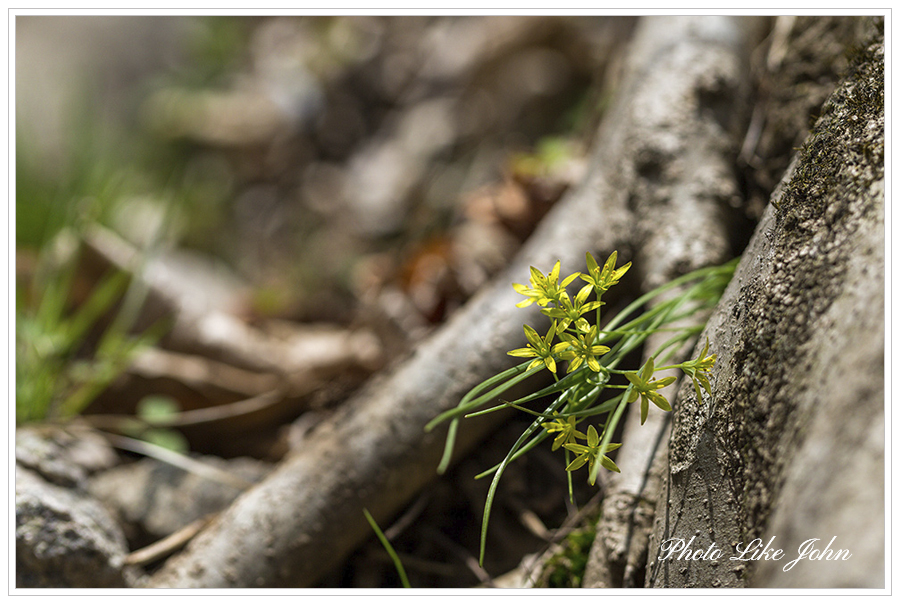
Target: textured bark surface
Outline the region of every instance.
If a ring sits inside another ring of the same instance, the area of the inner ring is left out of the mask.
[[[649,561],[648,587],[884,587],[884,65],[883,22],[867,19],[859,22],[869,29],[854,47],[850,72],[827,101],[810,136],[778,190],[706,332],[718,359],[713,377],[714,397],[698,405],[691,388],[682,387],[674,420],[665,498],[660,501]],[[690,549],[706,551],[713,542],[724,554],[716,561],[658,560],[659,545],[693,538]],[[853,553],[848,560],[802,561],[785,573],[783,568],[807,539],[820,539],[815,546],[823,550],[833,536],[832,551],[842,548]],[[745,547],[756,537],[785,551],[782,560],[758,563],[730,559],[739,543]]]

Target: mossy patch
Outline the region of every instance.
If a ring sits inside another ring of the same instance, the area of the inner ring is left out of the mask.
[[[590,552],[596,533],[596,517],[592,521],[588,522],[582,527],[571,532],[561,543],[558,551],[551,556],[544,566],[536,587],[561,588],[580,588],[582,584]]]

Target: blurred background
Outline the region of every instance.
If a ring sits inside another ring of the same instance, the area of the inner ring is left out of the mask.
[[[16,424],[84,418],[94,428],[214,462],[255,481],[370,375],[401,357],[505,265],[547,211],[584,173],[587,148],[615,85],[616,66],[635,19],[600,17],[253,17],[16,16]],[[470,531],[468,551],[474,551],[485,486],[470,478],[495,462],[487,450],[484,460],[468,462],[414,507],[417,529],[403,529],[408,548],[419,550],[418,586],[463,586],[486,580],[444,535]],[[497,531],[492,574],[518,564],[525,539],[532,549],[572,512],[565,507],[565,485],[528,469],[508,480],[516,527]],[[203,514],[181,506],[180,515],[166,522],[128,507],[126,494],[163,480],[154,468],[141,475],[131,457],[127,471],[99,478],[95,489],[125,520],[131,549],[151,543]],[[376,541],[325,583],[332,586],[393,586],[391,564]],[[538,454],[530,464],[552,463]]]

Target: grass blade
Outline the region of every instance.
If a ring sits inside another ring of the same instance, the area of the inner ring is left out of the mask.
[[[398,555],[387,539],[370,513],[364,507],[363,512],[368,522],[383,546],[394,563],[399,575],[402,584],[404,588],[411,588],[404,568],[400,560]]]

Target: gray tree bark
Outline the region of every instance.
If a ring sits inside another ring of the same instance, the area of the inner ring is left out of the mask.
[[[779,187],[705,333],[718,357],[712,380],[715,395],[700,403],[689,386],[681,387],[670,443],[668,477],[657,511],[648,564],[648,587],[884,587],[884,192],[884,22],[865,20],[866,32],[854,48],[850,72],[827,101],[812,133]],[[804,560],[787,567],[810,538],[815,549],[849,552],[849,559]],[[692,540],[690,550],[708,552],[712,544],[723,553],[718,560],[688,560],[670,546]],[[738,556],[755,539],[783,552],[778,560],[749,560],[757,548]]]

